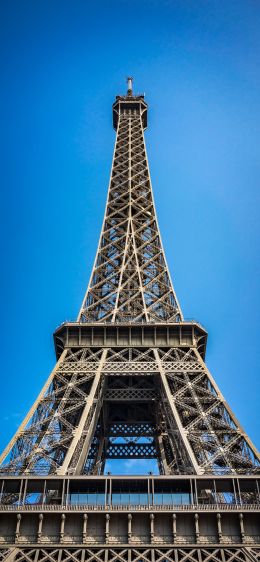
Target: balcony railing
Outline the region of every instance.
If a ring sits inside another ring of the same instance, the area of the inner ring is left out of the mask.
[[[0,512],[41,512],[46,511],[50,512],[61,511],[75,512],[92,511],[115,511],[113,512],[122,511],[131,512],[150,511],[154,512],[159,511],[182,512],[199,511],[203,512],[208,511],[249,511],[260,511],[260,504],[231,504],[220,503],[216,504],[189,504],[183,505],[179,504],[175,505],[171,504],[167,505],[136,505],[130,504],[126,505],[101,505],[71,504],[64,505],[56,504],[17,504],[13,505],[7,504],[0,504]]]

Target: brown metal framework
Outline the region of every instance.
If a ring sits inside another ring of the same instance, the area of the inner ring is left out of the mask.
[[[62,494],[70,476],[77,478],[80,489],[94,480],[99,487],[107,459],[157,459],[161,478],[169,477],[173,487],[180,475],[194,477],[213,476],[248,477],[259,472],[259,455],[223,397],[204,362],[207,333],[200,324],[184,320],[171,280],[163,249],[156,216],[143,132],[147,125],[147,105],[142,95],[132,95],[132,79],[128,79],[128,95],[117,97],[113,107],[113,123],[116,130],[116,140],[105,215],[96,258],[87,291],[76,323],[64,323],[54,334],[58,361],[41,392],[19,429],[0,457],[2,475],[11,490],[2,489],[4,501],[0,505],[0,543],[19,545],[2,551],[3,560],[85,561],[110,562],[117,560],[123,562],[206,561],[259,560],[258,545],[260,533],[255,531],[255,514],[258,508],[251,509],[253,517],[246,516],[247,534],[244,529],[243,510],[230,519],[236,532],[236,541],[230,539],[228,549],[222,537],[219,501],[214,501],[209,482],[205,494],[209,505],[217,504],[217,517],[210,522],[214,546],[209,548],[206,531],[200,532],[198,499],[194,500],[180,532],[177,528],[175,513],[179,509],[177,501],[168,508],[172,515],[171,523],[163,515],[163,506],[154,520],[154,504],[147,520],[143,517],[144,537],[134,539],[131,529],[133,508],[131,503],[126,524],[126,537],[119,542],[110,531],[111,523],[119,525],[109,503],[104,524],[98,514],[94,522],[104,539],[92,539],[91,548],[64,549],[65,529],[75,529],[76,542],[88,544],[87,522],[90,506],[82,505],[82,513],[73,527],[64,505],[57,504],[59,514],[45,515],[46,499],[46,483],[36,502],[37,520],[23,513],[26,491],[21,487],[17,498],[12,477],[16,477],[33,491],[31,477],[62,478]],[[155,520],[167,529],[167,549],[162,538],[155,541]],[[243,480],[248,505],[259,505],[259,488],[254,498]],[[60,529],[55,541],[50,541],[49,520]],[[1,511],[9,512],[7,532],[1,518]],[[26,527],[34,529],[34,539],[24,539]],[[181,544],[194,544],[188,548],[175,547],[178,534],[182,537]],[[193,538],[185,540],[188,528]],[[48,548],[48,542],[55,542],[55,548]],[[20,549],[23,541],[31,547]],[[258,539],[245,541],[247,535]],[[35,541],[45,545],[44,549],[36,545]]]

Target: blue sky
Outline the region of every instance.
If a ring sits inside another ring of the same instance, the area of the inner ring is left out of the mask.
[[[259,427],[259,227],[260,5],[256,0],[142,0],[100,1],[96,3],[78,0],[10,1],[1,3],[1,49],[2,53],[1,86],[2,139],[1,148],[2,219],[1,224],[2,259],[1,292],[2,333],[1,428],[0,448],[7,443],[38,393],[55,361],[52,337],[53,330],[64,320],[75,319],[88,282],[102,222],[115,135],[111,123],[111,107],[115,95],[125,91],[125,78],[129,73],[135,77],[134,87],[137,92],[145,92],[149,108],[149,123],[146,140],[159,222],[168,261],[179,300],[186,318],[195,318],[209,330],[207,363],[226,398],[255,444],[260,447]]]

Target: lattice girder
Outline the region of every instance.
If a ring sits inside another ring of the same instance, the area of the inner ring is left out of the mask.
[[[0,550],[0,559],[4,562],[257,562],[260,558],[260,551],[259,547],[253,548],[249,547],[205,546],[178,547],[174,546],[170,548],[164,547],[152,547],[148,548],[132,547],[128,548],[104,547],[88,547],[80,548],[68,546],[57,547],[41,546],[27,548],[18,546],[14,548]]]
[[[125,430],[117,435],[127,439],[126,424],[137,423],[134,437],[141,438],[135,446],[134,458],[151,458],[150,446],[139,447],[145,443],[141,424],[148,424],[154,442],[153,457],[158,458],[160,471],[167,474],[182,473],[228,473],[232,472],[247,473],[258,470],[259,463],[254,450],[227,406],[196,350],[169,349],[165,348],[143,350],[137,348],[107,349],[105,353],[93,348],[64,352],[63,360],[59,362],[45,394],[41,397],[31,418],[15,440],[7,465],[3,470],[15,474],[24,471],[54,473],[66,470],[86,473],[88,450],[92,460],[94,448],[97,454],[97,444],[101,439],[104,447],[99,450],[103,468],[106,458],[132,458],[128,440],[118,448],[115,442],[113,448],[114,452],[112,457],[109,430],[114,426],[113,437],[116,437],[115,427],[124,426]],[[84,442],[85,457],[81,450]]]
[[[117,133],[106,212],[97,255],[88,290],[79,317],[82,322],[95,321],[121,321],[125,320],[138,321],[161,321],[165,320],[176,321],[182,317],[170,279],[165,259],[157,223],[144,141],[142,117],[131,113],[119,117]]]

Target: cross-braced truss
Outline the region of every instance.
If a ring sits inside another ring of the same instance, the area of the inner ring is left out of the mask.
[[[68,349],[58,363],[48,388],[37,404],[36,408],[28,422],[19,432],[2,471],[17,474],[27,471],[37,474],[42,473],[103,473],[106,460],[110,458],[158,458],[160,472],[164,474],[187,473],[250,473],[259,469],[259,462],[253,447],[226,403],[197,351],[193,349],[160,348],[156,349],[128,348],[87,348],[74,352]]]
[[[144,139],[141,111],[138,115],[130,110],[122,113],[119,118],[116,143],[106,210],[98,251],[89,286],[79,317],[82,322],[97,322],[148,321],[155,322],[166,321],[176,322],[182,317],[171,282],[163,250],[158,227],[153,199]]]
[[[0,551],[1,560],[4,562],[257,562],[260,558],[260,549],[247,547],[203,547],[199,548],[195,546],[187,548],[126,548],[122,549],[112,548],[28,548],[15,548],[8,550],[3,550],[2,556]]]

